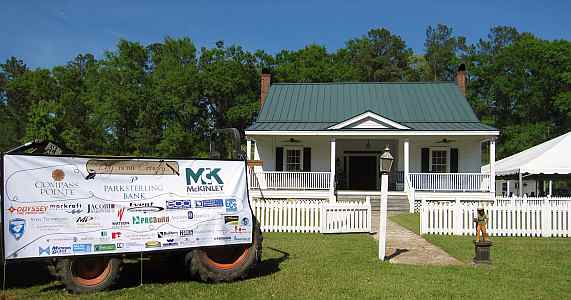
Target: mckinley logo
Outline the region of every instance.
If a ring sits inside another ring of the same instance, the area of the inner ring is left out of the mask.
[[[186,168],[187,192],[191,193],[202,192],[221,192],[223,189],[224,183],[219,174],[222,168],[199,168],[195,170],[191,168]]]

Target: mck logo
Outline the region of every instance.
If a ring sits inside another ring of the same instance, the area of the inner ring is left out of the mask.
[[[196,171],[190,168],[186,168],[187,192],[191,193],[202,192],[222,192],[224,183],[219,174],[221,172],[221,168],[200,168],[196,170]]]

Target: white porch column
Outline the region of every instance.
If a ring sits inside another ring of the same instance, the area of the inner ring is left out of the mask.
[[[405,191],[408,191],[409,186],[405,183],[409,181],[409,140],[407,139],[405,139],[403,144],[404,160],[404,173],[405,187]]]
[[[506,180],[507,186],[506,196],[509,197],[510,195],[510,180]]]
[[[549,197],[553,196],[552,195],[552,179],[550,179],[549,182]]]
[[[519,175],[519,190],[518,195],[519,197],[523,197],[523,179],[521,171],[521,168],[518,173]]]
[[[252,159],[251,154],[251,140],[249,139],[246,140],[247,144],[247,148],[246,151],[247,155],[247,159],[250,160]]]
[[[495,176],[496,172],[495,165],[495,139],[491,139],[490,142],[490,150],[489,148],[490,154],[490,192],[494,197],[495,195]]]
[[[330,202],[336,202],[336,198],[334,194],[335,188],[335,173],[336,169],[335,164],[336,144],[336,140],[335,138],[331,138],[330,143],[330,151],[331,149],[330,156]]]
[[[260,157],[257,145],[257,143],[258,142],[254,141],[254,160],[260,160]]]

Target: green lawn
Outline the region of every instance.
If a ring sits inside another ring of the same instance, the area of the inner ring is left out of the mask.
[[[27,281],[20,278],[20,283],[9,283],[9,299],[156,299],[162,298],[171,299],[184,298],[205,299],[218,298],[237,299],[252,297],[257,299],[274,298],[315,299],[349,298],[353,299],[374,298],[527,298],[562,299],[571,296],[571,239],[494,238],[493,256],[494,264],[490,267],[474,267],[467,264],[463,267],[431,267],[396,265],[379,262],[376,257],[378,244],[366,234],[325,235],[315,234],[287,234],[274,233],[265,235],[263,263],[251,279],[228,284],[208,284],[192,281],[186,281],[182,275],[177,275],[181,265],[172,264],[168,267],[145,271],[150,278],[142,287],[136,286],[134,280],[138,275],[135,269],[128,270],[130,280],[123,283],[123,287],[114,291],[79,297],[67,294],[58,283],[37,281],[32,287],[14,287]],[[440,246],[462,261],[470,262],[473,250],[470,237],[426,236],[428,240]],[[415,217],[411,215],[403,215],[392,219],[414,228]],[[8,276],[19,269],[13,266]]]

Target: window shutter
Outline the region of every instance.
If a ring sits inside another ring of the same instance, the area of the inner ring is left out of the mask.
[[[283,171],[283,147],[276,147],[276,151],[275,166],[275,171]]]
[[[424,173],[429,173],[429,148],[422,148],[421,151],[421,172]]]
[[[458,173],[458,149],[456,148],[451,148],[450,153],[450,172],[453,173]]]
[[[303,148],[303,171],[306,172],[310,172],[311,170],[311,148]]]

